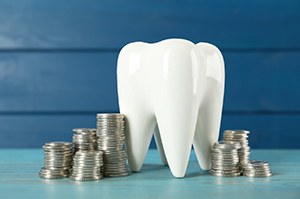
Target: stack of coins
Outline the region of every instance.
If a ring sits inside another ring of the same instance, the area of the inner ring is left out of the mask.
[[[215,176],[226,177],[233,177],[240,176],[241,173],[239,165],[238,149],[242,148],[238,142],[228,141],[221,141],[219,142],[215,142],[212,149],[211,164],[211,168],[209,172],[213,175]]]
[[[75,149],[75,151],[82,150],[97,150],[97,138],[96,129],[86,128],[76,128],[78,129],[73,129],[73,132],[75,132],[73,136],[73,141]]]
[[[99,180],[103,177],[102,174],[103,160],[102,155],[103,157],[103,152],[101,151],[86,151],[80,150],[75,153],[73,160],[73,167],[71,172],[70,179],[78,181],[92,181]]]
[[[125,141],[125,119],[124,115],[120,114],[97,114],[97,126],[98,146],[98,150],[103,151],[104,157],[103,155],[104,161],[104,166],[103,170],[104,176],[111,177],[123,176],[127,176],[128,172],[126,164],[126,160],[127,158],[124,145]]]
[[[244,168],[243,175],[249,177],[268,177],[272,176],[272,174],[269,163],[267,161],[263,161],[251,160],[248,164],[244,165]]]
[[[44,150],[44,167],[41,168],[39,175],[42,178],[51,179],[68,177],[69,175],[69,171],[71,168],[72,164],[73,148],[73,144],[68,142],[50,142],[52,143],[47,143],[43,146]]]
[[[243,170],[243,165],[247,164],[249,162],[250,150],[248,139],[249,136],[248,136],[250,132],[245,130],[225,130],[223,134],[223,140],[226,141],[235,141],[240,143],[241,147],[238,151],[240,165],[242,168]]]

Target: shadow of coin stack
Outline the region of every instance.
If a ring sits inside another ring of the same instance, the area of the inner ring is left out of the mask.
[[[238,142],[226,141],[218,141],[220,142],[215,142],[212,149],[211,162],[211,168],[209,172],[213,175],[215,176],[226,177],[233,177],[240,176],[241,173],[239,165],[238,149],[242,148]]]
[[[73,144],[69,142],[49,142],[51,143],[47,143],[43,146],[44,152],[44,167],[42,167],[39,173],[40,178],[53,179],[64,178],[69,176],[69,169],[70,171],[72,165],[73,149]]]
[[[125,116],[121,114],[97,114],[97,126],[98,146],[98,150],[103,151],[103,160],[104,164],[103,171],[104,176],[109,177],[127,176],[128,172],[126,164],[126,160],[127,158],[125,150]]]
[[[78,181],[88,181],[99,180],[104,177],[102,173],[103,161],[103,152],[97,150],[97,138],[96,129],[84,128],[73,129],[74,133],[73,137],[73,141],[75,148],[76,153],[73,158],[73,165],[71,174],[70,179]]]

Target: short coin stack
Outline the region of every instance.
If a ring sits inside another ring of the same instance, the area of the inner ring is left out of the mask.
[[[240,176],[239,159],[238,155],[238,151],[241,147],[239,143],[238,142],[228,141],[222,141],[218,142],[215,142],[212,149],[211,164],[211,170],[209,171],[212,175],[216,176],[225,177],[233,177]]]
[[[249,136],[248,136],[250,132],[245,130],[225,130],[223,134],[223,140],[226,141],[235,141],[240,143],[241,147],[238,151],[240,165],[242,168],[243,170],[243,165],[247,164],[249,162],[250,150],[248,139]]]
[[[76,128],[78,129],[73,129],[73,132],[75,132],[73,136],[73,141],[75,149],[75,151],[82,150],[97,150],[97,138],[96,129],[86,128]]]
[[[269,163],[265,161],[261,161],[249,160],[250,154],[250,149],[248,139],[250,132],[245,130],[226,130],[223,134],[223,140],[225,140],[220,142],[224,143],[231,142],[240,144],[240,147],[237,152],[240,171],[240,175],[241,174],[248,177],[268,177],[272,176],[272,174]],[[212,150],[212,165],[211,173],[216,176],[231,176],[229,175],[219,174],[217,175],[215,171],[214,173],[215,168],[223,168],[216,162],[226,162],[228,155],[223,157],[221,155],[217,156],[219,157],[218,161],[215,161],[216,157],[218,153],[215,152],[216,145],[218,145],[218,142],[216,142]],[[223,173],[221,172],[219,171],[219,173]]]
[[[125,141],[125,116],[121,114],[97,114],[97,126],[98,146],[98,150],[103,151],[104,157],[103,155],[104,166],[103,170],[104,176],[111,177],[124,176],[128,176],[128,171],[126,165],[126,160],[127,158],[124,145]]]
[[[71,168],[73,152],[73,144],[68,142],[49,142],[51,143],[47,143],[43,146],[44,150],[44,166],[40,171],[39,175],[41,178],[52,179],[68,177],[69,175],[69,171]]]
[[[85,151],[81,150],[76,152],[73,159],[73,166],[70,177],[71,180],[80,181],[92,181],[99,180],[104,176],[102,176],[103,158],[102,160],[103,152],[101,151]]]
[[[243,175],[249,177],[268,177],[272,176],[272,174],[269,163],[266,161],[261,161],[253,160],[248,163],[249,164],[244,165],[244,168]]]

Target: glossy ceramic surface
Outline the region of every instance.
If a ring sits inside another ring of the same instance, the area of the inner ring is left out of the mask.
[[[185,174],[192,144],[194,146],[198,161],[202,169],[209,169],[210,163],[210,148],[214,142],[218,139],[223,101],[224,89],[224,63],[222,55],[216,46],[206,43],[201,43],[195,44],[189,41],[182,39],[169,39],[157,43],[151,44],[140,42],[131,43],[123,47],[119,55],[117,72],[118,80],[118,91],[120,112],[126,115],[128,124],[126,141],[128,157],[130,168],[134,171],[139,171],[144,161],[153,132],[164,164],[168,164],[172,173],[176,177],[183,177]]]

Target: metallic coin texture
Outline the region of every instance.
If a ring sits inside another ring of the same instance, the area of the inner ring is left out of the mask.
[[[244,165],[243,175],[249,177],[268,177],[272,176],[272,174],[269,163],[266,161],[254,160],[252,160],[247,163],[249,164]]]
[[[246,130],[225,130],[223,134],[223,140],[226,141],[235,141],[240,143],[241,147],[238,151],[239,159],[241,168],[243,171],[243,165],[247,164],[249,162],[250,154],[250,149],[248,139],[250,132]]]
[[[73,166],[71,171],[70,178],[71,180],[80,181],[93,181],[100,180],[103,176],[102,172],[103,164],[103,153],[102,151],[98,151],[92,150],[91,151],[85,150],[80,150],[75,153],[73,160]]]
[[[215,142],[211,151],[211,170],[208,172],[214,176],[223,177],[236,177],[241,175],[249,177],[268,177],[272,176],[272,174],[269,163],[266,161],[260,161],[250,160],[250,150],[248,138],[249,138],[250,132],[246,130],[226,130],[223,134],[223,141]]]
[[[125,150],[125,117],[123,114],[113,113],[111,114],[97,114],[97,126],[98,146],[98,150],[103,151],[103,160],[104,164],[103,171],[104,176],[111,177],[116,177],[127,176],[128,174],[126,163],[127,158]]]
[[[212,148],[211,153],[211,168],[209,172],[211,174],[214,176],[223,177],[235,177],[240,176],[241,171],[239,167],[239,160],[238,151],[241,147],[239,142],[231,141],[218,141],[220,142],[215,142]]]
[[[78,129],[73,129],[74,134],[73,137],[73,142],[75,147],[75,151],[82,150],[88,150],[86,151],[93,150],[97,150],[97,138],[96,129],[90,128],[76,128]]]
[[[44,153],[44,165],[41,169],[39,173],[40,178],[50,179],[54,179],[65,178],[69,176],[69,170],[70,170],[72,166],[73,148],[73,144],[68,142],[50,142],[43,145]]]

